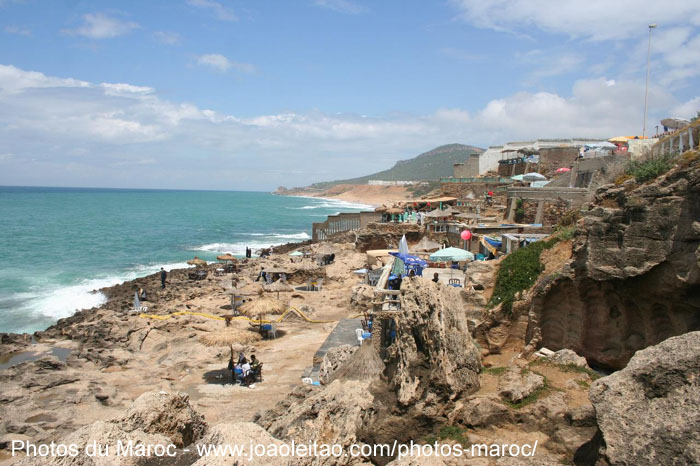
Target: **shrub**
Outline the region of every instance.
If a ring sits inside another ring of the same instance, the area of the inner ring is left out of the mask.
[[[638,183],[642,183],[653,180],[670,170],[673,166],[673,158],[671,154],[666,154],[655,157],[649,157],[641,160],[631,161],[627,164],[626,171],[627,174],[633,176]]]
[[[555,237],[547,241],[539,241],[517,250],[506,257],[501,264],[497,275],[493,293],[489,303],[490,307],[502,304],[505,311],[510,312],[517,293],[527,289],[533,285],[544,268],[540,260],[541,251],[548,249],[562,239],[559,237]]]

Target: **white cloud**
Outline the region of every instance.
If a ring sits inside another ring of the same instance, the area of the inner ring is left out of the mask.
[[[212,0],[187,0],[187,3],[192,6],[203,9],[208,10],[214,14],[217,19],[224,21],[237,21],[238,19],[234,12],[231,8],[226,7],[220,3]]]
[[[91,13],[83,15],[83,24],[75,29],[64,30],[63,32],[73,35],[79,35],[93,39],[99,39],[112,38],[126,34],[140,27],[137,23],[129,21],[123,21],[119,19],[108,16],[102,13]]]
[[[689,119],[696,117],[700,111],[700,96],[698,96],[686,102],[679,104],[674,107],[670,113],[671,116]]]
[[[245,189],[270,189],[280,185],[302,185],[318,181],[363,175],[390,167],[394,162],[447,143],[460,142],[481,145],[501,144],[508,141],[552,137],[608,137],[621,134],[635,134],[641,132],[644,82],[598,79],[576,81],[569,95],[522,92],[492,100],[474,112],[458,108],[444,108],[428,114],[367,117],[362,115],[288,112],[244,118],[163,99],[150,87],[121,83],[96,84],[69,78],[59,78],[0,64],[0,154],[13,154],[3,159],[0,183],[126,186],[136,186],[167,187],[200,188]],[[676,102],[668,92],[655,85],[650,88],[650,123],[670,115],[690,117],[700,105],[700,97],[684,103]],[[141,173],[137,180],[133,175],[133,169]]]
[[[317,6],[328,9],[338,12],[348,14],[358,14],[362,13],[366,11],[365,7],[354,2],[349,0],[315,0],[314,4]]]
[[[0,91],[7,93],[15,93],[32,88],[51,88],[74,87],[87,87],[91,84],[87,82],[70,78],[63,78],[49,77],[40,72],[29,71],[25,71],[10,65],[0,65]]]
[[[667,2],[630,0],[489,0],[450,0],[460,11],[460,17],[465,21],[478,27],[507,31],[522,31],[534,27],[541,30],[570,36],[601,40],[634,38],[645,34],[650,23],[657,23],[662,27],[682,23],[700,26],[700,3],[695,0],[672,0]]]
[[[179,43],[180,39],[180,35],[174,32],[162,31],[157,31],[153,33],[153,37],[160,42],[164,44],[171,45]]]
[[[4,27],[4,32],[11,34],[25,36],[27,37],[32,35],[32,31],[30,29],[17,26],[13,25],[9,25]]]
[[[198,64],[210,67],[222,72],[228,71],[231,68],[243,73],[251,73],[255,71],[255,66],[251,64],[245,63],[235,62],[220,54],[206,54],[198,57],[197,62]]]

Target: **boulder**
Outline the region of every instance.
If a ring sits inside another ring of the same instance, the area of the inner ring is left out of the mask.
[[[588,363],[587,365],[586,359],[578,355],[573,351],[569,349],[561,349],[548,356],[547,355],[547,359],[554,363],[558,364],[567,365],[571,364],[578,367],[584,368],[588,368]]]
[[[625,368],[609,376],[597,380],[590,388],[590,398],[595,409],[598,427],[602,435],[603,447],[600,452],[609,464],[700,464],[700,370],[700,332],[693,332],[670,338],[657,345],[637,352]]]
[[[332,375],[357,351],[358,346],[350,345],[343,345],[331,348],[324,356],[320,366],[319,375],[319,381],[323,384],[330,383]]]
[[[281,446],[285,443],[275,438],[258,425],[247,421],[237,423],[227,423],[219,424],[211,428],[204,437],[197,442],[200,446],[217,445],[225,446],[230,445],[232,449],[240,446],[246,454],[250,452],[250,445],[264,445],[267,449]],[[280,456],[255,456],[249,461],[247,456],[239,457],[229,454],[227,455],[212,455],[200,457],[192,466],[228,466],[240,458],[242,464],[248,464],[252,466],[279,465],[288,464],[288,459]]]
[[[492,425],[498,425],[512,422],[512,417],[508,408],[496,397],[474,397],[465,402],[463,406],[454,415],[454,420],[469,427],[484,427]]]
[[[372,306],[372,302],[374,299],[374,287],[367,284],[356,284],[352,289],[350,300],[351,305],[364,310],[370,309]]]
[[[523,371],[517,367],[511,367],[499,380],[499,395],[511,402],[516,403],[521,401],[545,386],[544,377],[531,371]]]
[[[146,392],[136,399],[120,422],[126,430],[141,430],[147,433],[157,433],[167,436],[176,446],[181,447],[189,444],[199,439],[207,429],[207,424],[203,415],[194,410],[189,403],[189,395],[179,392],[170,393],[161,391],[159,392]]]
[[[327,443],[338,443],[347,446],[357,441],[357,433],[364,423],[369,422],[375,411],[374,398],[369,391],[369,381],[345,380],[335,380],[320,391],[307,392],[308,395],[287,406],[282,405],[277,409],[270,410],[257,417],[256,422],[277,438],[287,441],[306,442],[322,439]]]

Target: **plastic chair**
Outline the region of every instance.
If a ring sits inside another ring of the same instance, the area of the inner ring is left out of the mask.
[[[277,337],[277,327],[276,323],[272,323],[270,324],[270,328],[268,331],[268,338],[271,338],[276,339]]]
[[[321,278],[317,280],[316,289],[316,291],[322,291],[323,281],[325,279]]]
[[[361,347],[363,340],[363,333],[364,333],[363,329],[359,328],[360,329],[356,329],[356,336]]]

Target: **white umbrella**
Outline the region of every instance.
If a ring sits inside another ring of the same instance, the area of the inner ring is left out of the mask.
[[[406,255],[410,254],[409,253],[407,242],[405,235],[403,235],[400,241],[398,246],[398,250],[399,254]]]

